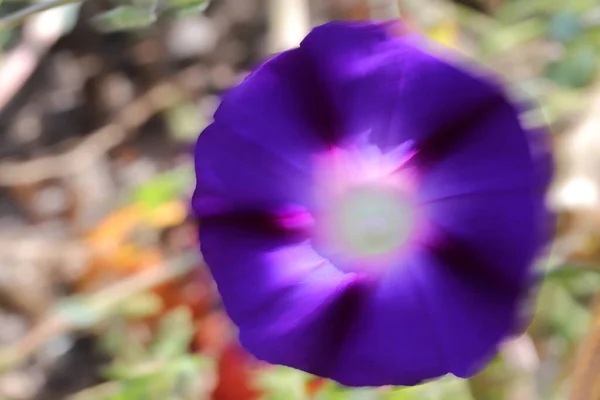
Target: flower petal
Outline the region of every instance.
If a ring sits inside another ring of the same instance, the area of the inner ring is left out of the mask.
[[[283,159],[278,154],[269,152],[263,147],[233,131],[219,122],[214,122],[200,136],[196,145],[195,164],[197,184],[192,201],[195,213],[200,218],[232,212],[248,211],[267,212],[303,202],[310,192],[312,183],[308,175]]]
[[[451,254],[433,254],[423,253],[423,260],[419,263],[420,269],[421,286],[424,296],[424,301],[429,308],[434,323],[433,328],[437,335],[437,339],[444,353],[447,369],[451,373],[462,378],[467,378],[478,372],[498,350],[499,345],[512,333],[520,315],[521,288],[509,288],[496,281],[482,277],[475,277],[469,272],[484,266],[475,264],[471,269],[461,269],[462,260],[453,259]]]
[[[398,385],[412,385],[450,373],[463,377],[471,376],[478,371],[496,350],[498,345],[514,326],[516,315],[515,292],[500,290],[483,281],[476,285],[471,278],[448,265],[445,260],[425,252],[415,252],[397,268],[390,270],[388,276],[379,283],[375,291],[369,298],[357,318],[341,352],[334,378],[344,384],[353,386]]]
[[[548,184],[548,166],[544,154],[540,154],[541,149],[534,149],[534,133],[525,130],[520,123],[517,110],[505,100],[499,99],[494,103],[488,103],[488,108],[459,125],[454,127],[455,131],[448,131],[445,137],[440,137],[419,152],[412,161],[420,172],[420,185],[419,196],[422,201],[439,200],[447,197],[468,195],[474,193],[520,190],[536,190],[541,198]]]
[[[313,153],[327,149],[327,144],[322,137],[335,128],[328,104],[322,93],[320,82],[314,74],[304,54],[298,49],[293,49],[271,59],[258,68],[236,87],[232,89],[224,96],[223,101],[215,114],[215,120],[235,131],[244,138],[255,143],[270,152],[280,157],[282,161],[293,164],[298,168],[306,170],[310,167],[309,158]]]
[[[414,141],[415,147],[420,147],[439,132],[467,115],[478,112],[479,108],[499,95],[499,89],[490,83],[437,57],[423,46],[423,40],[417,36],[395,36],[392,31],[395,25],[388,23],[359,23],[333,22],[315,28],[300,45],[310,55],[318,76],[327,84],[326,88],[331,102],[341,119],[344,134],[338,141],[352,140],[366,133],[370,133],[370,141],[386,151],[395,148],[407,141]]]
[[[308,243],[289,241],[281,237],[251,234],[241,228],[219,223],[206,222],[202,227],[201,234],[205,259],[210,266],[229,314],[240,330],[240,339],[243,345],[258,358],[276,364],[289,366],[332,379],[349,386],[411,385],[452,372],[459,376],[469,376],[476,372],[493,353],[500,342],[514,327],[516,315],[516,291],[506,291],[504,287],[489,285],[494,281],[474,279],[452,264],[456,259],[432,256],[423,251],[414,252],[392,269],[380,280],[368,285],[353,274],[342,274],[315,253]]]
[[[466,262],[477,263],[480,274],[485,274],[502,282],[512,283],[514,287],[522,287],[526,282],[530,282],[532,271],[531,266],[538,254],[542,235],[541,229],[547,229],[540,217],[539,195],[532,193],[500,192],[498,193],[484,193],[453,197],[431,202],[424,206],[425,213],[438,231],[437,243],[433,243],[433,247],[448,246],[455,248]]]
[[[532,281],[531,263],[549,236],[550,218],[543,201],[551,170],[546,143],[521,127],[517,109],[510,105],[496,84],[434,56],[413,36],[394,37],[391,24],[349,23],[334,22],[314,29],[297,49],[281,54],[259,68],[226,96],[211,126],[200,135],[196,153],[197,187],[192,204],[201,219],[200,239],[204,258],[210,267],[229,315],[239,328],[241,343],[258,358],[336,380],[350,386],[411,385],[451,372],[464,378],[477,372],[493,354],[502,340],[515,330],[521,298]],[[279,209],[293,210],[292,217],[319,211],[315,190],[315,157],[336,148],[362,148],[364,138],[385,154],[412,143],[410,162],[416,171],[418,206],[430,226],[418,228],[427,234],[406,248],[383,275],[368,278],[352,273],[343,273],[314,250],[311,241],[294,235],[290,230],[265,230]],[[258,220],[240,218],[259,215]]]
[[[308,243],[265,233],[255,229],[249,231],[238,225],[207,221],[201,226],[200,237],[204,257],[212,272],[228,314],[239,329],[240,340],[244,347],[260,359],[275,364],[287,365],[318,375],[328,376],[332,356],[339,345],[338,339],[343,333],[349,318],[354,315],[355,299],[361,281],[354,274],[344,274],[316,253]]]
[[[194,206],[199,215],[208,215],[225,212],[238,208],[245,209],[267,209],[276,205],[284,207],[291,202],[295,204],[310,202],[312,197],[309,185],[313,155],[324,151],[328,145],[323,136],[333,129],[333,123],[319,85],[306,63],[304,54],[297,49],[280,54],[258,68],[236,87],[226,94],[215,114],[215,122],[200,135],[196,148],[197,189],[194,198]]]

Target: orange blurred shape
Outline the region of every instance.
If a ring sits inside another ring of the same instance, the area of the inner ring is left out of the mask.
[[[160,263],[162,259],[160,252],[156,250],[140,248],[128,243],[129,234],[140,224],[142,216],[141,208],[134,205],[117,210],[104,219],[93,229],[87,235],[84,240],[86,245],[91,249],[92,258],[77,285],[77,289],[82,292],[93,290],[98,288],[117,279],[139,271],[146,267]]]
[[[197,350],[208,355],[213,356],[221,354],[231,341],[233,329],[232,324],[227,316],[221,312],[213,312],[197,322],[196,327],[197,325],[196,335],[194,341],[194,345]]]
[[[182,201],[170,201],[164,203],[157,207],[149,208],[147,207],[143,209],[144,217],[145,221],[152,227],[157,228],[164,228],[178,225],[184,222],[188,215],[188,210]]]
[[[164,312],[166,312],[184,305],[189,307],[192,313],[194,320],[198,320],[204,317],[211,311],[214,300],[214,296],[208,283],[197,277],[198,273],[192,273],[176,281],[166,283],[157,287],[154,291],[163,301]]]
[[[138,226],[142,219],[143,213],[143,208],[133,205],[118,210],[114,212],[107,217],[87,235],[85,240],[87,244],[91,246],[93,250],[101,252],[107,252],[114,251],[115,248],[126,242],[129,234]]]
[[[137,246],[129,244],[125,244],[113,253],[107,261],[111,263],[111,267],[126,274],[132,274],[150,268],[156,268],[161,264],[163,260],[161,252],[157,249],[141,248]]]
[[[317,395],[322,388],[326,385],[327,381],[326,379],[318,377],[313,377],[307,382],[306,386],[307,394],[312,398]]]
[[[78,290],[85,291],[92,289],[119,278],[139,272],[145,269],[160,265],[164,261],[160,249],[149,246],[138,246],[132,243],[130,237],[137,227],[150,230],[166,228],[180,224],[185,221],[187,211],[183,203],[178,201],[171,201],[151,209],[138,204],[134,204],[117,210],[104,219],[85,236],[85,244],[91,249],[92,259],[78,283]]]
[[[98,289],[123,277],[131,275],[147,269],[157,267],[162,263],[163,259],[161,252],[157,249],[151,249],[141,248],[134,245],[123,245],[109,253],[99,254],[95,254],[88,265],[85,271],[78,281],[77,286],[78,292],[86,292]]]

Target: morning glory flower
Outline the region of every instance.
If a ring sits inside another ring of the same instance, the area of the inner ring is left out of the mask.
[[[549,148],[543,132],[526,128],[519,118],[521,109],[509,101],[495,80],[431,49],[421,36],[401,33],[400,23],[332,22],[315,28],[298,47],[282,53],[265,62],[225,95],[212,123],[200,134],[195,151],[197,184],[192,203],[200,224],[201,250],[216,282],[227,313],[239,329],[240,343],[260,360],[297,369],[351,386],[412,385],[450,373],[467,378],[485,366],[504,339],[518,329],[521,306],[533,282],[533,264],[550,238],[552,220],[544,200],[552,172]]]

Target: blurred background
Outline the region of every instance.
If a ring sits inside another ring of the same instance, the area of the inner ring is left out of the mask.
[[[51,0],[32,4],[22,0],[0,0],[0,400],[201,400],[305,399],[474,400],[600,400],[600,194],[600,3],[596,0],[398,0]],[[561,217],[551,259],[543,261],[548,272],[533,322],[526,334],[510,342],[487,369],[467,382],[449,377],[417,387],[350,390],[290,369],[266,366],[248,356],[236,342],[236,332],[220,308],[219,299],[199,253],[194,221],[189,218],[188,200],[194,185],[192,150],[197,134],[209,123],[222,93],[268,55],[296,45],[312,26],[334,19],[386,19],[400,15],[411,27],[499,72],[517,97],[523,91],[539,100],[539,109],[525,117],[529,123],[548,122],[555,145],[558,171],[549,201]]]

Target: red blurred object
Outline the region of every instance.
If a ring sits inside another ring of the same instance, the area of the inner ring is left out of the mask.
[[[258,400],[265,394],[255,386],[255,379],[258,371],[258,367],[250,355],[236,342],[231,341],[227,344],[220,356],[218,363],[218,380],[215,388],[212,394],[212,400]]]
[[[323,378],[315,377],[314,377],[307,382],[306,387],[307,392],[310,397],[312,398],[324,387],[327,382],[327,380]]]
[[[197,321],[197,328],[194,343],[194,350],[212,356],[222,353],[232,339],[232,328],[231,323],[225,314],[218,312],[214,312]]]
[[[164,313],[184,305],[189,307],[193,314],[194,320],[200,319],[211,312],[216,297],[211,289],[211,282],[209,277],[204,273],[202,264],[193,270],[193,272],[175,281],[166,283],[155,288],[154,292],[161,297],[163,301]]]

